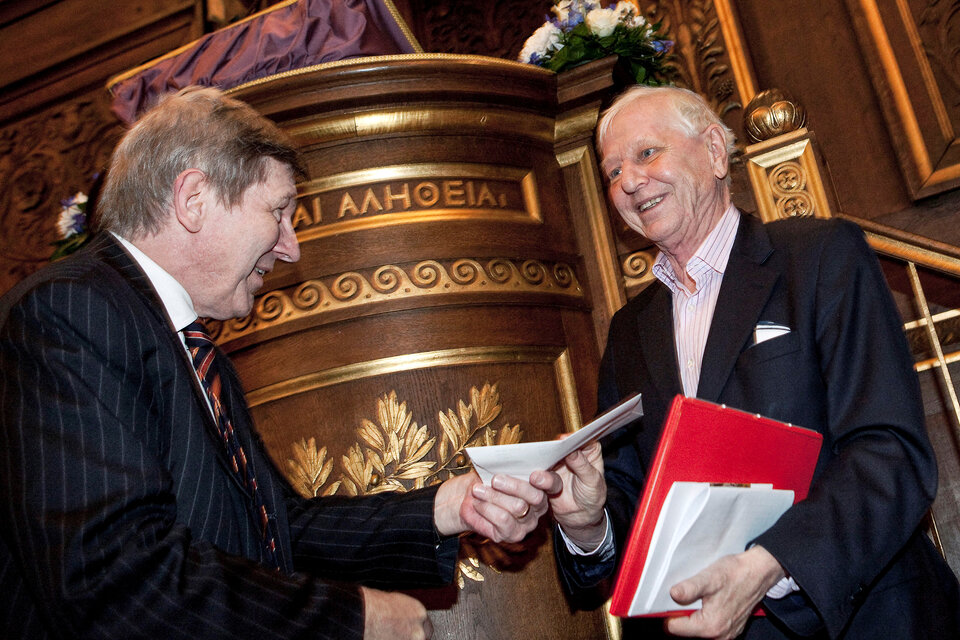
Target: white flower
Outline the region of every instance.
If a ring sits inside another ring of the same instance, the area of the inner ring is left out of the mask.
[[[526,41],[523,48],[518,57],[519,61],[526,63],[534,62],[551,51],[559,48],[559,43],[562,31],[550,22],[546,22],[533,33]]]
[[[569,17],[571,7],[573,4],[574,0],[560,0],[550,9],[555,14],[557,22],[566,22]]]
[[[585,21],[591,32],[599,37],[603,37],[611,35],[619,22],[620,16],[616,10],[596,8],[588,12],[585,17]]]
[[[614,9],[617,13],[621,22],[628,28],[634,28],[646,26],[646,21],[644,17],[639,14],[633,3],[625,0],[620,0],[617,4]]]

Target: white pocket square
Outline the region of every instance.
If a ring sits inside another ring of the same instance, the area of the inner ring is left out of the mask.
[[[787,326],[767,321],[761,321],[756,326],[754,332],[754,344],[759,344],[766,341],[789,333],[792,330]]]

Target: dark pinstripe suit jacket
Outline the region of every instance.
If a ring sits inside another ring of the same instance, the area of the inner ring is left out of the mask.
[[[236,638],[360,637],[363,627],[362,599],[352,581],[380,587],[437,585],[451,579],[457,546],[455,538],[437,546],[432,512],[434,491],[354,499],[304,500],[293,494],[270,463],[254,431],[235,375],[225,404],[246,449],[277,530],[281,572],[259,565],[258,526],[250,514],[247,495],[227,468],[214,425],[182,346],[145,274],[109,234],[103,234],[88,248],[29,277],[0,301],[0,601],[0,638]]]

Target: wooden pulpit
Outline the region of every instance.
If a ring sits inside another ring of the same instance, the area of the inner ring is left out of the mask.
[[[303,256],[296,265],[280,264],[269,276],[249,318],[215,325],[216,340],[228,351],[241,374],[258,428],[277,465],[303,496],[356,495],[425,487],[470,469],[463,447],[551,439],[593,416],[602,331],[623,295],[616,272],[605,205],[597,194],[591,138],[601,100],[611,85],[612,62],[603,61],[561,78],[543,69],[492,58],[418,54],[354,60],[270,77],[230,90],[288,131],[304,151],[310,178],[298,185],[299,204],[294,221]],[[604,611],[573,612],[566,601],[554,565],[549,518],[544,518],[539,529],[523,544],[499,545],[470,535],[463,538],[455,583],[446,588],[416,593],[430,608],[436,638],[604,638],[617,633]]]

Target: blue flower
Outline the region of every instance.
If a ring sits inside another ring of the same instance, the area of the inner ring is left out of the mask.
[[[73,196],[67,199],[61,200],[62,207],[58,221],[58,228],[62,239],[66,239],[74,235],[82,233],[86,231],[86,224],[87,220],[86,215],[87,195],[82,192],[78,192]]]

